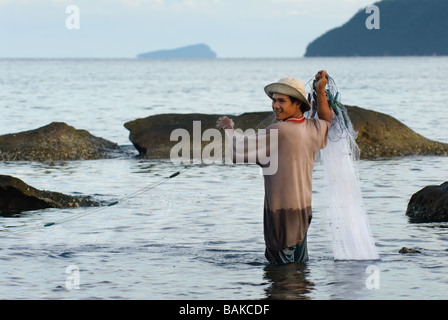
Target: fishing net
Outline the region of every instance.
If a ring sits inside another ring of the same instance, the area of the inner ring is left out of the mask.
[[[370,229],[367,212],[364,206],[356,165],[359,158],[359,150],[356,142],[357,132],[354,130],[346,109],[340,102],[340,95],[332,78],[328,76],[328,83],[326,89],[328,102],[332,111],[332,123],[329,131],[327,146],[319,152],[319,160],[322,165],[324,181],[327,188],[324,198],[329,202],[324,207],[328,208],[333,254],[335,260],[378,260],[379,256]],[[313,82],[311,86],[311,93],[307,96],[312,108],[304,116],[309,117],[317,117],[317,98]]]

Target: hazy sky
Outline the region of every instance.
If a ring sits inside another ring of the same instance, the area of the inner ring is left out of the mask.
[[[358,11],[375,2],[371,0],[0,0],[0,57],[135,57],[136,54],[153,50],[174,48],[197,43],[207,43],[221,58],[234,57],[302,57],[307,45],[314,39],[330,29],[342,25]],[[79,7],[79,29],[68,30],[65,22],[71,15],[65,11],[70,4]]]

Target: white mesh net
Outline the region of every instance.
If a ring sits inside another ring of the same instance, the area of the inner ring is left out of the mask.
[[[358,133],[353,129],[345,107],[339,101],[339,94],[333,80],[329,78],[327,89],[327,96],[333,112],[332,124],[329,133],[328,144],[320,153],[320,160],[322,164],[323,176],[327,189],[325,199],[329,200],[326,206],[328,209],[334,258],[336,260],[380,260],[370,229],[367,212],[364,206],[358,175],[356,163],[359,156],[359,150],[355,140]],[[311,93],[308,97],[313,108],[308,112],[307,117],[316,117],[316,107],[315,94],[313,97],[313,85],[311,85]]]

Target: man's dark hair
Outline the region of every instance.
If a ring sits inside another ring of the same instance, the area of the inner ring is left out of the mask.
[[[297,103],[301,104],[300,105],[300,109],[302,113],[306,112],[306,107],[304,103],[305,102],[303,102],[297,98],[289,96],[290,99],[292,104]]]

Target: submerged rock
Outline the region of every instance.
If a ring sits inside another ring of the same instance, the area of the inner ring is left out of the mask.
[[[399,253],[403,254],[414,253],[420,253],[422,252],[417,249],[410,248],[404,247],[402,247],[399,251]]]
[[[430,222],[448,222],[448,181],[438,186],[434,185],[423,188],[412,196],[408,204],[406,214],[410,219],[411,222],[419,223]]]
[[[358,133],[357,142],[361,152],[362,159],[411,155],[448,155],[448,144],[432,141],[416,133],[405,125],[389,115],[353,106],[346,106],[349,115],[355,129]],[[201,136],[206,129],[215,127],[217,118],[222,115],[198,114],[160,114],[128,122],[124,125],[130,132],[129,138],[143,158],[169,158],[171,148],[179,142],[170,140],[170,136],[174,129],[185,128],[193,137],[193,121],[201,121]],[[235,127],[245,130],[249,128],[259,129],[268,126],[273,121],[263,121],[267,119],[274,119],[271,112],[258,112],[256,113],[246,113],[239,116],[230,116],[234,121]],[[202,141],[202,147],[206,146],[211,141]]]
[[[7,161],[18,161],[22,160],[29,161],[47,161],[70,160],[87,160],[104,158],[109,157],[111,152],[119,150],[119,146],[116,144],[101,138],[95,137],[85,130],[78,130],[73,127],[61,122],[55,122],[37,129],[13,134],[9,134],[0,136],[0,160]]]
[[[14,177],[5,175],[0,175],[0,213],[3,215],[10,213],[35,210],[49,208],[60,208],[83,207],[99,206],[99,202],[92,201],[84,197],[76,197],[55,192],[39,190]]]

